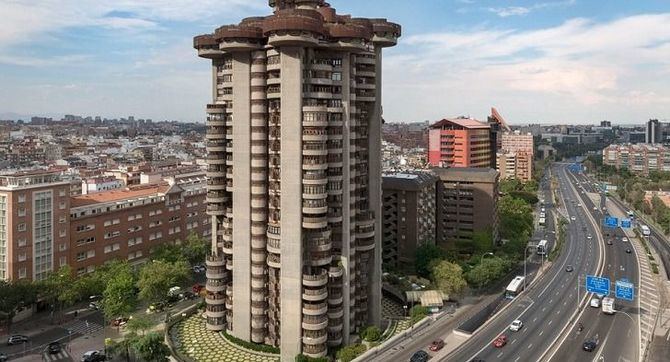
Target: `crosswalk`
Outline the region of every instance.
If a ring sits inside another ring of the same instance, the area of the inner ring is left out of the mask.
[[[42,356],[42,361],[52,362],[63,361],[61,362],[70,361],[74,361],[73,359],[65,349],[62,349],[59,353],[55,354],[51,354],[47,352],[45,352]]]
[[[62,327],[69,330],[70,330],[72,334],[82,334],[80,335],[90,334],[94,333],[103,329],[103,326],[97,323],[92,322],[84,320],[77,320],[67,324]]]

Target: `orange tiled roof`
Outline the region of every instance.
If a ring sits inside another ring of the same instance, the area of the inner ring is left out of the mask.
[[[103,203],[126,200],[134,198],[147,196],[167,192],[170,187],[167,183],[161,183],[159,184],[143,185],[122,189],[105,191],[101,192],[84,195],[74,196],[71,199],[71,207],[78,207],[92,205],[98,203]]]

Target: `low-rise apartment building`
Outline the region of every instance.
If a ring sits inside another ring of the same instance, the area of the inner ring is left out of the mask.
[[[426,244],[435,244],[436,230],[436,191],[437,177],[430,172],[414,172],[412,173],[402,173],[384,174],[382,178],[383,200],[382,211],[383,215],[382,226],[382,260],[385,267],[414,269],[416,249],[420,246]]]
[[[670,148],[657,144],[611,144],[603,150],[603,163],[607,165],[613,166],[618,169],[625,168],[634,173],[644,175],[648,175],[650,171],[670,171]]]

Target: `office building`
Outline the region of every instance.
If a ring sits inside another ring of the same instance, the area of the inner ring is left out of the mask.
[[[648,175],[650,171],[670,171],[670,148],[661,145],[643,144],[611,144],[603,150],[603,163],[607,165],[613,166],[618,169],[625,168],[634,173],[641,175]]]
[[[497,155],[496,169],[500,172],[500,177],[504,179],[511,178],[515,178],[524,181],[530,181],[532,178],[532,173],[534,153],[534,143],[532,134],[529,133],[523,134],[519,131],[502,133],[501,150]]]
[[[435,244],[436,230],[436,191],[437,177],[431,173],[425,172],[417,172],[413,173],[402,173],[384,174],[382,179],[383,199],[382,243],[383,247],[383,262],[384,266],[414,271],[416,249],[420,246],[426,244]]]
[[[499,175],[497,171],[490,168],[446,168],[433,169],[439,178],[437,186],[437,224],[436,244],[441,247],[449,249],[457,242],[466,242],[471,241],[474,232],[485,232],[490,234],[494,244],[498,239],[498,221],[497,208]]]
[[[646,123],[645,143],[651,144],[660,143],[662,139],[662,134],[661,125],[657,119],[651,119]]]
[[[429,138],[428,161],[430,165],[437,167],[482,167],[486,168],[491,167],[491,161],[495,154],[491,154],[491,146],[490,125],[474,119],[461,117],[453,119],[444,119],[433,124],[429,129]]]
[[[207,329],[224,330],[243,340],[280,347],[282,360],[292,360],[299,354],[315,357],[326,356],[328,348],[346,344],[363,326],[380,324],[381,286],[381,52],[384,47],[395,46],[401,27],[382,19],[366,19],[340,15],[323,0],[269,0],[274,15],[243,19],[240,24],[221,26],[214,33],[195,37],[194,44],[199,56],[212,60],[213,99],[207,107],[208,212],[212,217],[212,254],[207,261]]]

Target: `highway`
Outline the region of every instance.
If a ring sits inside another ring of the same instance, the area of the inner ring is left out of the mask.
[[[639,320],[638,305],[636,301],[628,302],[617,300],[615,306],[617,313],[613,315],[607,315],[602,313],[600,308],[593,308],[588,306],[580,313],[578,322],[583,324],[584,329],[581,333],[576,324],[572,325],[564,335],[559,348],[550,356],[552,361],[582,361],[588,359],[627,361],[637,361],[639,353]],[[639,277],[637,260],[634,246],[628,241],[623,241],[624,233],[622,229],[610,229],[604,228],[603,233],[607,241],[605,249],[605,262],[602,276],[609,278],[613,284],[617,280],[625,278],[639,286]],[[587,206],[594,217],[602,221],[604,216],[602,212],[606,205],[606,198],[602,194],[597,209],[588,195],[597,192],[584,176],[570,173],[571,182],[578,183],[580,189],[579,202]],[[582,344],[585,340],[595,336],[599,339],[598,348],[593,352],[582,351]],[[584,284],[583,277],[580,284]],[[625,251],[630,249],[631,253]],[[614,294],[612,285],[612,296]]]
[[[518,297],[504,310],[462,345],[446,357],[444,361],[469,361],[475,359],[482,359],[486,361],[537,361],[542,359],[547,351],[560,336],[561,332],[568,324],[571,317],[577,311],[576,304],[586,301],[585,293],[581,292],[579,301],[577,291],[578,277],[587,274],[597,274],[602,267],[601,262],[604,258],[604,240],[598,229],[599,221],[590,214],[585,203],[574,203],[570,200],[578,200],[580,195],[569,179],[564,165],[557,165],[552,169],[559,179],[561,199],[570,219],[566,228],[567,234],[560,256],[555,260],[551,269],[532,287]],[[493,348],[492,341],[501,334],[507,335],[508,344],[501,348]],[[514,319],[520,319],[525,326],[518,332],[510,332],[508,327]],[[574,268],[573,272],[565,271],[568,264]],[[586,239],[589,234],[592,238]]]

